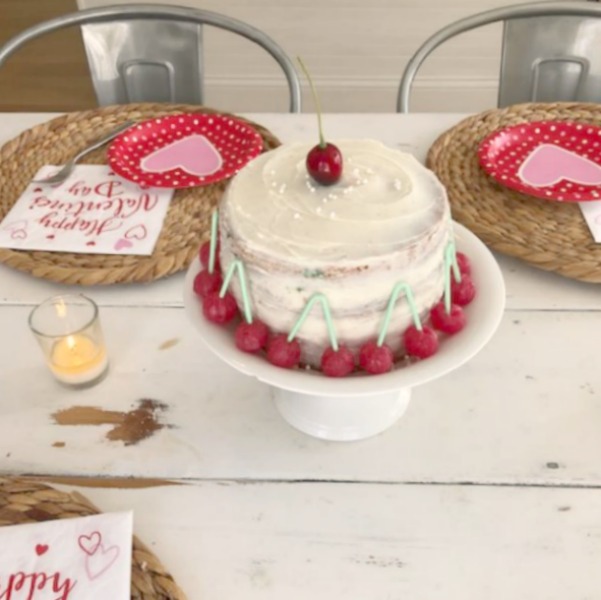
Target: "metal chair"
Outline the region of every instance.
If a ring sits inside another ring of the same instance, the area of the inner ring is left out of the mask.
[[[594,1],[542,2],[522,4],[498,8],[477,14],[452,23],[432,35],[415,53],[405,68],[399,87],[397,99],[397,112],[409,113],[409,101],[412,84],[418,69],[431,52],[444,42],[466,31],[497,22],[504,22],[498,101],[498,107],[529,101],[549,102],[554,101],[601,101],[601,55],[599,48],[601,41],[601,6]]]
[[[202,26],[209,25],[241,35],[266,50],[276,61],[283,71],[287,81],[290,97],[289,112],[301,112],[301,90],[299,78],[290,58],[272,38],[256,28],[241,21],[213,12],[183,7],[148,4],[106,6],[70,13],[34,26],[13,37],[0,48],[0,66],[21,46],[41,35],[80,24],[97,99],[100,105],[147,101],[202,104],[204,100]]]

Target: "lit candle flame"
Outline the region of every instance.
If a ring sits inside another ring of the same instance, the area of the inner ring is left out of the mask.
[[[60,318],[65,318],[67,310],[66,305],[63,299],[61,297],[56,304],[55,302],[55,307],[57,315]]]

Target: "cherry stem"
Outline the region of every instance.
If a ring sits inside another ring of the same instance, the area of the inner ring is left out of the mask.
[[[312,79],[308,71],[301,58],[297,56],[297,59],[309,83],[311,91],[314,101],[316,108],[318,122],[319,138],[320,139],[319,146],[324,149],[326,146],[325,140],[323,134],[321,115],[321,108],[318,96]]]

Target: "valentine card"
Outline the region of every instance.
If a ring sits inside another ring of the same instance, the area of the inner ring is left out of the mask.
[[[132,537],[132,512],[102,514],[86,517],[4,527],[0,527],[0,600],[115,600],[130,600]]]
[[[579,204],[582,213],[593,238],[596,243],[601,243],[601,199],[600,201],[584,202]]]
[[[0,224],[0,247],[16,249],[54,251],[93,254],[116,254],[151,255],[158,238],[174,190],[145,187],[121,178],[105,165],[78,165],[67,180],[57,185],[31,183],[26,189]],[[36,174],[35,179],[47,177],[56,171],[58,167],[44,166]]]

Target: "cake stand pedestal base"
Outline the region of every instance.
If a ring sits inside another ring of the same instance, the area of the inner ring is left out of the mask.
[[[385,393],[354,396],[323,396],[309,394],[272,387],[275,404],[282,417],[295,428],[311,436],[325,440],[340,441],[353,441],[375,436],[393,425],[404,413],[409,403],[411,392],[410,387]]]

